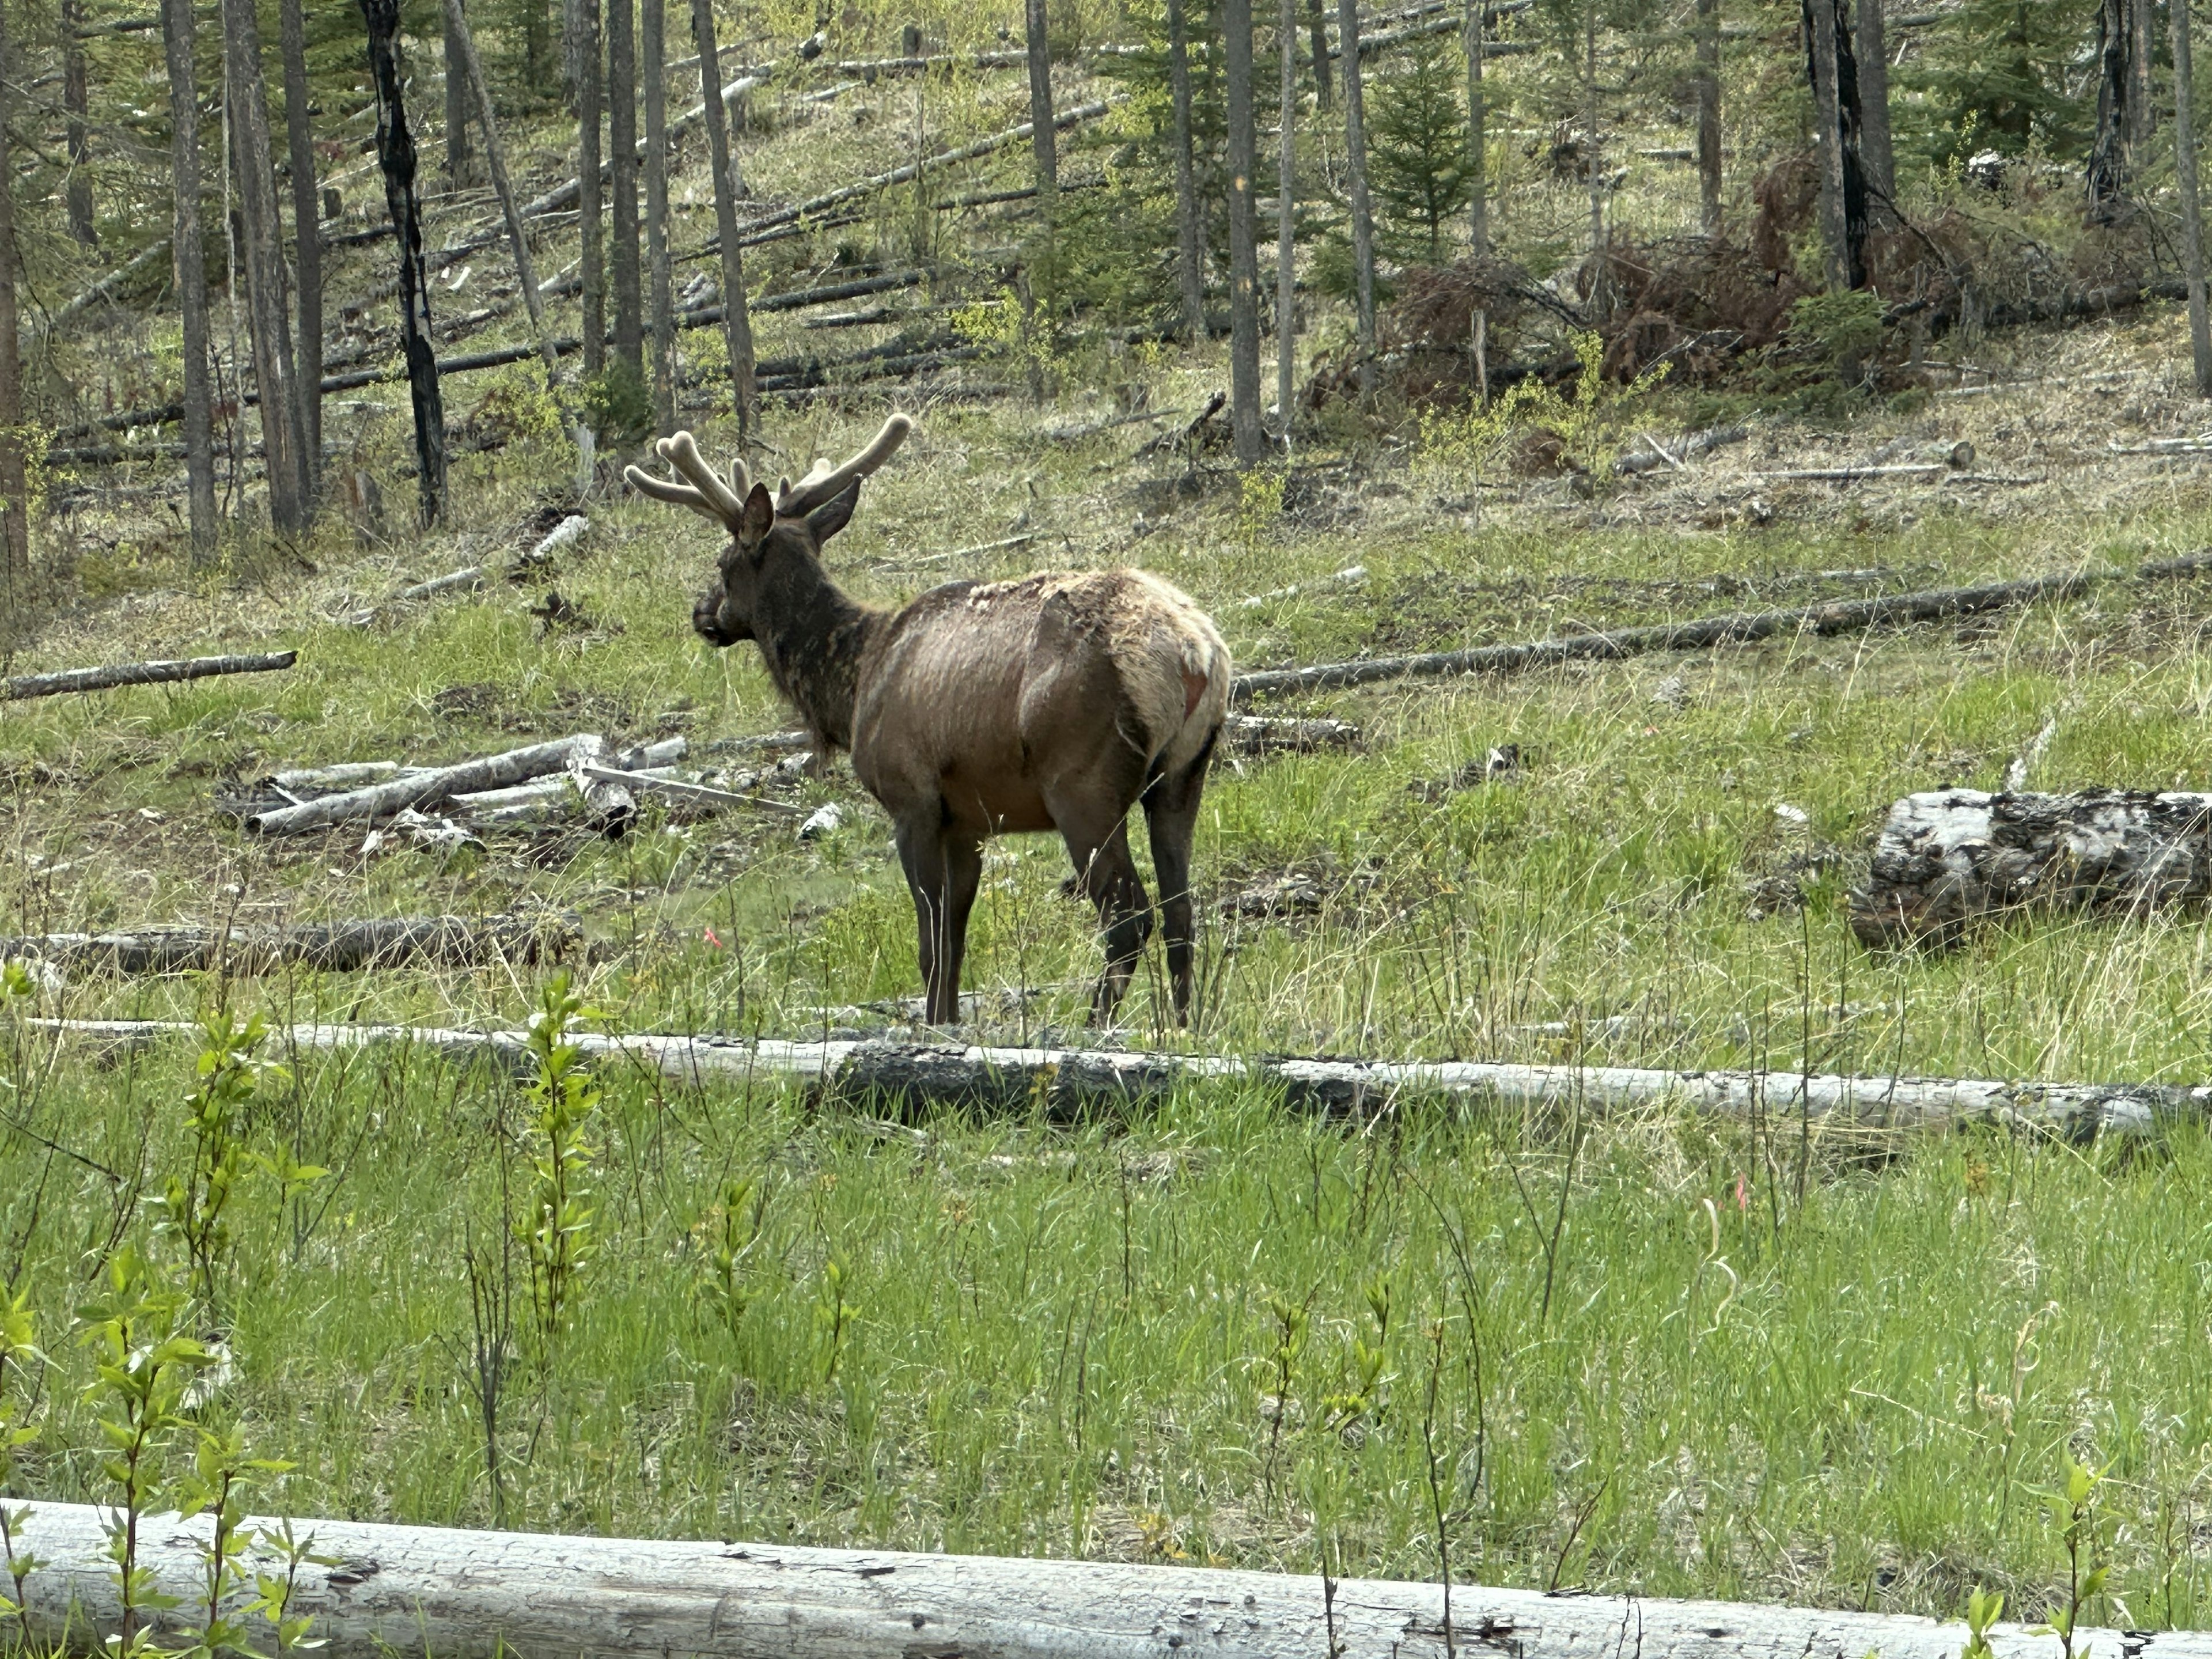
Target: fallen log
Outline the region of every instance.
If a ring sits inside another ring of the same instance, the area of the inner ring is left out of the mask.
[[[1232,753],[1246,757],[1280,753],[1309,753],[1333,748],[1352,748],[1358,744],[1362,730],[1356,724],[1333,719],[1303,719],[1231,714],[1224,721],[1223,734]]]
[[[1741,423],[1704,429],[1686,434],[1672,453],[1660,447],[1655,439],[1645,437],[1654,453],[1624,453],[1614,459],[1613,470],[1617,476],[1635,476],[1664,465],[1677,469],[1686,460],[1729,445],[1747,441],[1750,428]]]
[[[19,700],[141,684],[173,683],[210,677],[279,671],[291,668],[298,659],[295,650],[279,653],[220,656],[177,660],[153,660],[16,677],[5,680],[3,700]]]
[[[585,763],[575,769],[580,777],[595,783],[629,783],[646,793],[665,795],[676,801],[715,809],[742,805],[780,815],[805,817],[810,810],[803,806],[674,779],[629,774],[612,769]]]
[[[1254,672],[1237,677],[1231,697],[1239,702],[1263,696],[1350,687],[1401,679],[1524,672],[1575,660],[1618,659],[1657,651],[1701,649],[1808,632],[1825,635],[1875,627],[1976,614],[2054,599],[2075,599],[2112,583],[2190,578],[2212,571],[2212,554],[2197,554],[2125,570],[2087,570],[2002,583],[1836,600],[1794,609],[1722,615],[1688,621],[1447,652]]]
[[[580,926],[574,916],[533,917],[495,915],[473,919],[449,915],[352,921],[263,928],[212,929],[190,926],[161,926],[95,934],[68,933],[0,938],[0,957],[33,957],[73,972],[106,970],[128,975],[172,973],[221,967],[238,975],[262,974],[286,963],[337,973],[418,963],[469,967],[488,963],[533,963],[556,960],[582,940]]]
[[[1881,830],[1867,881],[1850,896],[1852,932],[1865,945],[1955,945],[1974,921],[2017,908],[2088,909],[2132,915],[2212,894],[2212,793],[2099,789],[2066,794],[1954,789],[1915,793],[1893,805]]]
[[[604,751],[604,738],[592,733],[574,735],[446,767],[397,777],[359,789],[324,796],[301,804],[246,815],[242,823],[249,834],[290,835],[349,822],[369,822],[437,804],[454,795],[497,788],[568,769],[573,762],[584,757],[597,759]]]
[[[1686,1659],[1950,1659],[1966,1642],[1966,1628],[1916,1616],[1491,1588],[1475,1584],[1308,1577],[1185,1566],[979,1557],[705,1540],[647,1540],[450,1529],[314,1518],[292,1523],[315,1553],[300,1567],[288,1613],[306,1619],[326,1659],[387,1659],[394,1652],[482,1659],[504,1653],[558,1653],[584,1659],[907,1659],[918,1655],[991,1655],[993,1659],[1146,1659],[1185,1649],[1225,1659],[1328,1653],[1334,1659],[1422,1659],[1492,1649],[1520,1659],[1577,1659],[1629,1650]],[[33,1500],[15,1547],[42,1564],[24,1580],[29,1634],[36,1643],[97,1647],[121,1622],[104,1509]],[[161,1608],[147,1625],[172,1645],[193,1635],[178,1610],[193,1606],[214,1518],[149,1517],[137,1530],[138,1559]],[[2072,1636],[2075,1652],[2100,1658],[2209,1659],[2212,1638],[2195,1632],[2121,1632],[2083,1627]],[[2052,1641],[2012,1624],[1989,1632],[1995,1659],[2045,1659]],[[244,1522],[242,1537],[281,1525],[264,1518]]]
[[[1493,1103],[1517,1109],[1553,1110],[1576,1104],[1601,1115],[1673,1106],[1724,1120],[1807,1116],[1817,1126],[1899,1132],[1983,1121],[2088,1141],[2100,1133],[2148,1134],[2171,1121],[2203,1119],[2212,1109],[2212,1086],[1875,1077],[1741,1070],[1674,1071],[1652,1068],[1472,1061],[1381,1061],[1211,1056],[1125,1051],[988,1047],[875,1039],[800,1041],[711,1036],[586,1033],[573,1039],[586,1054],[698,1084],[782,1082],[830,1097],[916,1112],[941,1108],[1027,1113],[1041,1103],[1063,1118],[1164,1099],[1179,1086],[1210,1083],[1256,1086],[1278,1093],[1288,1107],[1323,1115],[1368,1116],[1419,1099]],[[274,1029],[278,1045],[324,1053],[397,1046],[520,1067],[530,1064],[526,1033],[367,1024],[301,1024]],[[201,1032],[192,1022],[38,1019],[28,1023],[60,1034],[134,1042]]]
[[[1945,463],[1913,464],[1787,469],[1767,471],[1758,475],[1762,480],[1779,482],[1820,482],[1849,483],[1889,477],[1926,477],[1937,476],[1949,470]]]
[[[356,611],[343,619],[343,626],[358,629],[369,628],[391,608],[448,592],[476,589],[483,585],[486,576],[483,567],[477,564],[398,590],[380,604]]]

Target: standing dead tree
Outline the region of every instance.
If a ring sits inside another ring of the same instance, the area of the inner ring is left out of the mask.
[[[643,87],[645,137],[644,180],[651,335],[651,383],[657,433],[665,437],[674,431],[675,369],[672,271],[668,234],[667,128],[665,108],[665,0],[641,0],[641,45],[644,65]]]
[[[311,125],[310,92],[306,58],[303,0],[281,0],[280,38],[295,240],[297,344],[295,366],[303,441],[303,479],[309,513],[320,495],[322,331],[320,204]]]
[[[70,232],[74,240],[86,247],[98,246],[89,172],[88,83],[82,38],[82,0],[62,0],[59,10],[63,50],[63,101],[66,116],[65,141],[69,170],[66,199]]]
[[[1720,0],[1695,0],[1696,124],[1696,161],[1699,180],[1702,229],[1708,237],[1717,236],[1721,230],[1723,173],[1722,156],[1720,58]]]
[[[641,383],[643,376],[642,285],[641,281],[637,186],[638,170],[635,90],[637,76],[634,30],[635,0],[610,0],[606,15],[612,240],[611,270],[614,313],[613,329],[617,357]]]
[[[1867,224],[1867,196],[1860,148],[1860,94],[1856,63],[1851,47],[1845,0],[1803,0],[1809,83],[1813,94],[1819,178],[1818,212],[1826,285],[1832,292],[1860,287],[1865,281],[1864,246]]]
[[[1225,0],[1224,13],[1227,130],[1228,211],[1231,251],[1231,413],[1235,454],[1241,465],[1256,465],[1265,451],[1261,420],[1255,177],[1257,159],[1253,76],[1253,21],[1251,0]]]
[[[1376,347],[1374,233],[1368,178],[1358,0],[1339,0],[1340,46],[1343,77],[1346,141],[1346,169],[1351,209],[1360,387],[1363,393],[1371,392],[1375,386]]]
[[[2125,216],[2130,138],[2142,118],[2136,106],[2140,96],[2133,64],[2134,26],[2132,0],[2102,0],[2099,10],[2099,86],[2095,131],[2085,172],[2087,222],[2113,225]]]
[[[161,0],[171,116],[173,206],[172,252],[182,330],[182,420],[186,460],[189,532],[195,563],[211,558],[217,538],[209,374],[208,295],[199,211],[201,167],[193,61],[195,26],[191,0]]]
[[[1293,410],[1297,325],[1295,282],[1295,140],[1297,108],[1296,0],[1280,0],[1277,30],[1279,68],[1275,325],[1277,341],[1277,406],[1281,434],[1287,442]]]
[[[2200,398],[2212,398],[2212,321],[2208,315],[2197,144],[2193,129],[2193,53],[2189,0],[2170,0],[2170,21],[2174,75],[2177,174],[2183,222],[2183,248],[2195,379]]]
[[[482,132],[487,168],[506,223],[516,266],[518,283],[544,361],[550,383],[558,378],[558,354],[547,324],[527,232],[511,185],[490,94],[466,20],[462,0],[444,0],[447,35],[457,49]]]
[[[573,0],[571,43],[579,129],[579,210],[583,371],[588,375],[598,374],[604,368],[605,272],[603,238],[604,203],[600,131],[604,86],[599,0]]]
[[[693,0],[693,27],[698,54],[715,202],[723,289],[723,323],[740,443],[750,438],[757,398],[756,368],[736,212],[739,185],[731,151],[726,110],[721,98],[712,0]]]
[[[1178,274],[1186,337],[1194,343],[1206,337],[1201,238],[1195,186],[1193,129],[1193,99],[1184,0],[1167,0],[1169,33],[1169,63],[1173,112],[1173,137],[1178,240]]]
[[[401,335],[414,416],[422,520],[427,526],[439,522],[444,506],[446,462],[445,430],[438,367],[430,342],[428,276],[416,181],[416,154],[406,119],[397,51],[401,0],[360,0],[367,28],[369,65],[376,94],[377,143],[387,205],[400,259]]]
[[[22,416],[13,190],[15,174],[8,134],[14,66],[4,13],[0,13],[0,598],[5,600],[0,621],[0,644],[12,644],[17,620],[27,613],[30,571],[26,459]]]
[[[1856,81],[1859,110],[1859,139],[1865,190],[1870,200],[1869,215],[1891,223],[1896,222],[1894,164],[1889,108],[1887,46],[1884,0],[1857,0],[1856,20]]]

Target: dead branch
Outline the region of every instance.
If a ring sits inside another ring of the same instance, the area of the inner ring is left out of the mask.
[[[295,650],[270,653],[219,656],[178,660],[153,660],[16,677],[5,681],[4,699],[11,701],[140,684],[171,683],[216,676],[289,670],[298,659]]]

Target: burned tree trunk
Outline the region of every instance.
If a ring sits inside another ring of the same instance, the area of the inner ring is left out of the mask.
[[[1313,64],[1317,113],[1325,114],[1330,111],[1333,100],[1333,78],[1323,0],[1308,0],[1307,21]]]
[[[668,213],[665,99],[665,0],[640,0],[646,155],[645,166],[646,230],[651,332],[651,386],[657,432],[666,436],[675,430],[675,380],[672,270],[666,220]]]
[[[2155,0],[2124,0],[2128,16],[2129,38],[2128,87],[2125,127],[2127,145],[2138,156],[2147,158],[2154,124],[2153,83],[2153,27]]]
[[[0,608],[0,643],[14,644],[19,622],[27,615],[30,602],[27,462],[23,434],[13,189],[15,174],[7,130],[11,111],[10,85],[15,74],[3,9],[0,11],[0,598],[6,601]]]
[[[1295,139],[1297,112],[1296,0],[1280,0],[1278,26],[1279,68],[1275,323],[1277,353],[1277,406],[1281,435],[1288,441],[1294,404],[1297,323],[1295,283]]]
[[[643,378],[642,288],[640,266],[636,146],[636,70],[634,20],[635,0],[609,0],[607,38],[612,252],[611,263],[616,355],[641,382]]]
[[[1470,252],[1477,261],[1488,255],[1486,119],[1483,77],[1484,37],[1486,7],[1484,0],[1468,0],[1462,40],[1467,57],[1467,81],[1470,210]]]
[[[1721,231],[1723,175],[1722,153],[1719,36],[1720,0],[1696,0],[1695,53],[1696,57],[1696,161],[1699,179],[1702,229],[1708,237],[1717,236]]]
[[[82,0],[62,0],[59,11],[63,51],[63,102],[66,116],[65,144],[70,166],[66,199],[70,234],[79,244],[94,248],[98,245],[89,175],[88,112],[88,83],[80,29],[82,21]]]
[[[1893,149],[1890,119],[1885,7],[1886,0],[1857,0],[1856,23],[1856,81],[1859,107],[1859,144],[1865,192],[1869,200],[1869,216],[1895,223]]]
[[[1826,285],[1832,293],[1863,286],[1865,280],[1866,193],[1860,150],[1858,82],[1842,0],[1803,0],[1809,82],[1813,94],[1820,184],[1818,206]]]
[[[1186,337],[1193,343],[1206,338],[1202,251],[1194,176],[1192,93],[1184,0],[1167,0],[1170,83],[1173,109],[1178,242],[1178,272]]]
[[[704,112],[714,185],[723,284],[723,323],[741,444],[750,437],[757,396],[757,374],[736,211],[739,184],[732,155],[719,71],[712,0],[693,0],[693,26],[700,62]]]
[[[544,361],[550,383],[558,379],[558,353],[546,323],[526,229],[507,174],[493,103],[466,21],[462,0],[443,0],[447,38],[455,43],[482,131],[487,169],[507,229],[521,295]]]
[[[304,532],[307,520],[304,424],[295,376],[291,322],[286,301],[282,227],[274,177],[259,36],[253,0],[222,0],[227,111],[241,225],[250,330],[267,459],[271,520],[280,533],[294,537]]]
[[[172,252],[182,329],[182,421],[186,461],[189,530],[194,563],[204,562],[213,556],[218,532],[215,492],[209,369],[208,295],[199,211],[201,170],[193,52],[195,27],[191,0],[161,0],[171,117],[173,205]]]
[[[1040,211],[1049,235],[1054,222],[1054,210],[1057,190],[1057,154],[1046,0],[1025,0],[1025,36],[1035,181]]]
[[[447,173],[450,187],[458,191],[473,181],[474,167],[470,134],[470,96],[467,75],[456,40],[448,31],[442,40],[444,64],[444,142]]]
[[[2130,121],[2130,105],[2134,80],[2130,66],[2131,24],[2129,0],[2101,0],[2099,14],[2099,89],[2094,136],[2086,169],[2087,222],[2111,225],[2124,216],[2127,172],[2125,151]]]
[[[2177,175],[2183,222],[2183,251],[2195,378],[2200,398],[2212,398],[2212,320],[2208,315],[2197,152],[2193,129],[2193,34],[2188,0],[2171,0],[2170,15],[2174,75]]]
[[[445,431],[438,367],[430,342],[428,276],[416,183],[416,154],[406,119],[396,44],[400,24],[401,0],[360,0],[367,28],[369,65],[376,94],[377,143],[388,209],[400,258],[401,335],[414,416],[422,520],[427,526],[437,524],[443,513],[446,465]]]
[[[1376,344],[1373,221],[1369,188],[1361,70],[1358,0],[1339,0],[1340,52],[1343,75],[1346,145],[1346,168],[1350,198],[1360,386],[1363,393],[1371,392],[1375,386]]]
[[[1235,453],[1241,465],[1255,465],[1264,452],[1261,422],[1255,204],[1254,196],[1256,151],[1253,76],[1253,26],[1251,0],[1225,0],[1224,9],[1231,279],[1231,425]]]
[[[1850,896],[1850,921],[1856,936],[1869,945],[1916,943],[1954,945],[1978,919],[2028,907],[2134,914],[2212,894],[2212,794],[2099,789],[2059,795],[1948,790],[1911,795],[1895,804],[1881,830],[1866,884]]]
[[[572,49],[577,86],[579,133],[579,194],[582,361],[585,374],[597,374],[604,369],[605,274],[602,222],[604,212],[600,131],[604,84],[599,0],[574,0]]]
[[[320,491],[322,343],[320,204],[312,130],[302,0],[283,0],[280,10],[280,45],[285,93],[289,161],[292,185],[295,245],[297,341],[295,364],[304,448],[302,459],[307,510],[311,515]]]

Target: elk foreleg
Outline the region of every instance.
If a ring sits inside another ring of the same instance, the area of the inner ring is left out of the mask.
[[[902,817],[896,826],[896,841],[916,913],[920,963],[925,984],[925,1019],[933,1025],[958,1024],[960,988],[968,925],[980,883],[981,863],[980,842],[944,827],[941,811],[933,811],[926,817]]]

